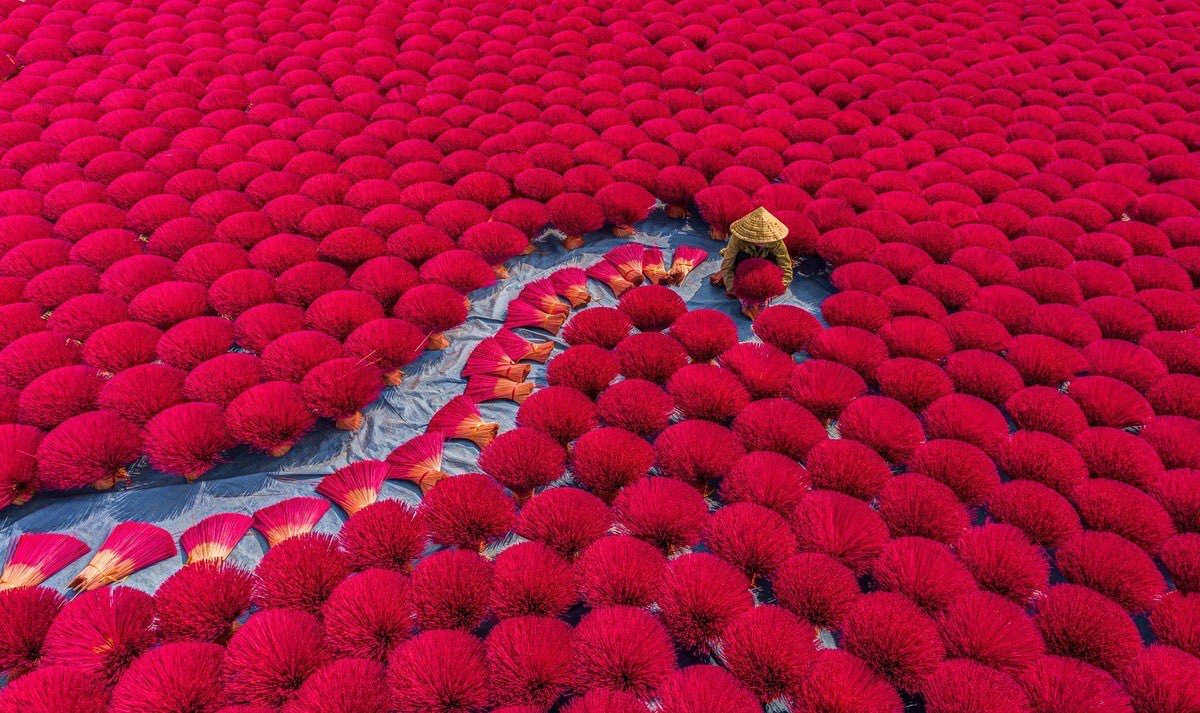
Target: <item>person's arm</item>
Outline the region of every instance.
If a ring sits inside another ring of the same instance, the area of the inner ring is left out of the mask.
[[[737,256],[741,249],[741,244],[739,239],[735,235],[731,235],[729,240],[722,252],[723,258],[720,273],[722,276],[722,280],[727,291],[731,291],[733,287],[736,263]]]
[[[792,260],[783,241],[777,241],[771,248],[771,254],[774,261],[781,269],[783,273],[783,280],[785,287],[789,285],[793,278],[793,265]]]

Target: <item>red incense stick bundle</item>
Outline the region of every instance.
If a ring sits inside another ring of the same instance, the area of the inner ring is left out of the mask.
[[[23,587],[33,587],[37,586],[72,562],[88,552],[89,548],[85,543],[69,535],[57,533],[23,533],[16,541],[0,576],[0,591]]]
[[[187,556],[187,563],[191,563],[208,561],[223,562],[249,530],[253,521],[253,517],[240,513],[220,513],[205,518],[185,531],[179,540]]]
[[[482,449],[490,443],[498,433],[500,424],[486,421],[481,415],[477,403],[467,396],[461,395],[452,399],[434,414],[429,423],[426,431],[441,433],[447,438],[469,439]]]
[[[177,552],[173,537],[165,530],[152,524],[137,522],[124,522],[116,526],[85,568],[68,584],[71,588],[81,591],[87,591],[122,580],[138,570],[172,556]]]

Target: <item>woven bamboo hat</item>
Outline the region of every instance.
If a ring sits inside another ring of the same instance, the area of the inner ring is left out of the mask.
[[[760,207],[731,224],[731,232],[744,242],[755,244],[767,244],[782,240],[788,235],[788,227],[763,207]]]

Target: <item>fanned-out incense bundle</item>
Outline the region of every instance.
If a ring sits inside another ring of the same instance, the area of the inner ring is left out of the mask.
[[[591,295],[586,286],[587,274],[582,268],[574,267],[568,267],[557,270],[547,278],[553,285],[557,293],[569,301],[572,307],[577,308],[587,305],[591,300]]]
[[[224,418],[231,435],[249,445],[276,457],[284,456],[302,436],[314,427],[317,418],[308,409],[302,397],[301,387],[294,383],[286,381],[268,381],[251,387],[233,399],[225,409]]]
[[[472,441],[481,449],[486,447],[498,434],[500,424],[486,421],[481,415],[477,403],[465,394],[452,399],[431,417],[426,431],[440,433],[447,438],[454,438]]]
[[[531,368],[528,364],[520,364],[510,356],[501,344],[496,338],[488,338],[481,341],[471,353],[462,371],[462,376],[467,377],[482,375],[501,377],[520,382],[526,380]]]
[[[376,460],[364,460],[343,467],[324,477],[314,490],[320,494],[337,504],[350,516],[363,508],[377,501],[384,481],[389,474],[389,467],[386,463]]]
[[[548,278],[544,278],[527,283],[519,293],[518,299],[534,306],[540,310],[549,314],[567,314],[571,306],[560,300],[554,283]]]
[[[376,365],[382,371],[385,385],[396,386],[402,383],[404,375],[402,369],[418,357],[424,348],[425,336],[416,326],[397,318],[384,318],[365,323],[348,336],[344,344],[347,354]]]
[[[646,280],[653,284],[661,284],[667,281],[669,276],[664,264],[664,256],[662,250],[655,246],[644,247],[642,258],[642,274]]]
[[[606,261],[600,261],[586,270],[586,274],[590,277],[605,284],[618,297],[635,285],[624,278],[614,265]]]
[[[409,481],[419,486],[424,494],[448,475],[441,470],[444,444],[446,437],[441,431],[432,431],[416,437],[399,446],[389,454],[386,461],[389,468],[388,478]]]
[[[253,516],[253,527],[265,537],[270,548],[285,540],[309,533],[329,508],[329,502],[323,498],[311,497],[295,497],[258,510]]]
[[[655,204],[655,198],[648,190],[634,183],[622,181],[616,181],[605,186],[596,192],[595,197],[605,214],[606,219],[611,225],[611,232],[616,237],[628,237],[634,234],[633,224],[646,219]]]
[[[23,533],[16,541],[0,576],[0,591],[23,587],[35,587],[40,584],[89,551],[89,546],[76,538],[62,533]]]
[[[751,258],[742,262],[737,268],[733,290],[742,305],[742,313],[753,321],[762,310],[775,298],[787,291],[783,281],[782,271],[775,263],[758,258]]]
[[[71,588],[81,591],[87,591],[120,581],[139,570],[176,554],[177,550],[172,536],[163,528],[140,522],[124,522],[116,526],[85,568],[68,584]]]
[[[601,207],[591,195],[575,192],[567,192],[556,196],[547,202],[546,206],[551,224],[564,235],[561,240],[564,249],[570,250],[582,247],[584,243],[584,234],[602,228],[606,218]]]
[[[623,279],[636,286],[645,281],[642,273],[644,245],[634,243],[629,243],[612,249],[604,255],[604,259],[615,267]]]
[[[565,313],[549,314],[526,302],[519,299],[509,303],[504,328],[509,329],[520,327],[538,328],[553,334],[557,334],[565,321]]]
[[[657,176],[654,189],[656,196],[666,204],[665,212],[668,217],[678,219],[686,218],[689,214],[689,207],[693,200],[695,193],[707,187],[708,181],[704,174],[689,166],[670,165],[663,168]]]
[[[470,378],[466,387],[465,394],[477,402],[508,399],[520,404],[532,393],[534,386],[532,382],[516,382],[505,378],[482,375],[477,375]]]
[[[545,364],[554,348],[554,343],[550,341],[540,342],[532,342],[512,331],[507,329],[502,329],[495,334],[493,338],[499,342],[509,356],[515,361],[531,361]]]
[[[723,241],[729,239],[730,224],[755,209],[754,203],[744,191],[732,185],[714,185],[697,192],[694,197],[695,202],[701,216],[709,225],[711,239]]]
[[[394,309],[395,316],[407,320],[427,335],[426,348],[434,351],[448,348],[450,341],[444,333],[461,325],[468,319],[469,301],[454,289],[444,285],[432,284],[423,284],[413,288],[400,297]]]
[[[701,248],[690,246],[681,246],[675,250],[671,267],[668,273],[669,283],[678,285],[682,283],[689,273],[699,265],[708,259],[709,253]]]
[[[353,431],[361,427],[364,421],[362,410],[379,396],[383,386],[382,372],[372,363],[352,357],[328,361],[313,368],[306,374],[301,383],[302,394],[309,410],[319,416],[333,420],[336,428]]]
[[[223,562],[249,530],[253,522],[252,516],[239,513],[220,513],[205,518],[185,531],[180,538],[180,543],[186,553],[188,564],[205,561]]]

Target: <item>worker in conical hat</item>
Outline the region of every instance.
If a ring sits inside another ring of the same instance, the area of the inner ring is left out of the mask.
[[[781,268],[785,287],[790,284],[793,276],[792,260],[784,243],[789,228],[763,207],[760,207],[731,224],[729,241],[721,253],[723,258],[720,270],[711,277],[713,285],[724,285],[727,293],[732,293],[736,268],[739,262],[745,259],[755,257],[773,261]]]

